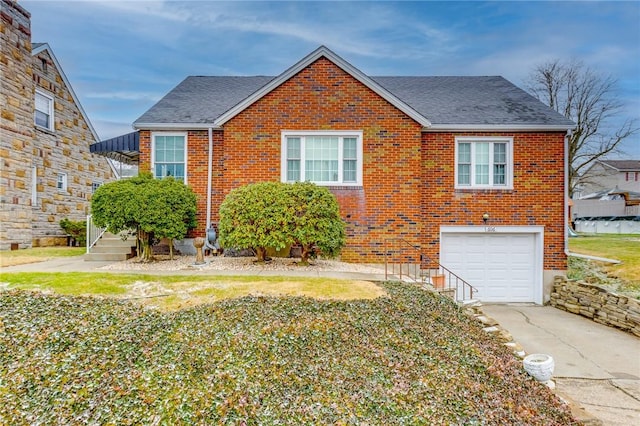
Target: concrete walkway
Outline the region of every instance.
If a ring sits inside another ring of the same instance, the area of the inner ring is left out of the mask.
[[[12,272],[87,272],[125,274],[170,275],[224,275],[239,276],[244,275],[318,277],[359,280],[378,281],[385,281],[384,270],[378,273],[324,270],[281,270],[259,269],[253,268],[249,270],[226,270],[200,269],[195,266],[187,269],[173,270],[158,270],[146,269],[142,270],[130,269],[116,270],[99,268],[118,262],[110,261],[85,261],[83,256],[76,256],[72,257],[57,258],[41,262],[5,267],[0,267],[0,274]]]
[[[70,257],[60,257],[45,261],[5,267],[0,268],[0,273],[5,272],[107,272],[98,268],[114,263],[113,261],[91,262],[85,262],[83,256],[74,256]]]
[[[526,305],[517,305],[484,305],[481,311],[495,320],[513,336],[514,340],[521,344],[526,353],[544,353],[553,356],[555,363],[554,378],[557,392],[580,404],[586,411],[602,421],[603,425],[640,425],[640,339],[631,334],[595,322],[589,319],[548,306]]]

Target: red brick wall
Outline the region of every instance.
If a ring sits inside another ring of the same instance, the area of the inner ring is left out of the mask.
[[[491,226],[544,226],[544,269],[566,270],[566,257],[564,253],[564,132],[544,133],[424,133],[422,139],[425,190],[423,194],[424,218],[424,237],[422,241],[423,248],[427,255],[434,259],[439,259],[439,225],[483,225],[482,214],[489,213]],[[455,136],[513,136],[513,190],[455,190]]]
[[[224,126],[224,173],[222,191],[225,195],[229,190],[243,184],[263,180],[281,180],[281,131],[286,130],[362,130],[364,159],[363,172],[363,186],[358,188],[331,188],[341,205],[341,215],[347,223],[348,243],[341,256],[345,261],[382,262],[384,240],[393,235],[402,235],[411,242],[419,243],[422,226],[420,218],[420,125],[329,61],[321,58],[235,117]]]
[[[198,224],[197,228],[189,232],[188,237],[205,236],[206,222],[206,201],[208,170],[208,130],[191,130],[187,132],[187,147],[188,151],[187,158],[187,184],[192,187],[197,196],[197,212],[196,217]],[[153,172],[151,165],[151,132],[147,130],[141,130],[139,137],[139,146],[140,150],[139,167],[139,172]],[[220,144],[221,136],[218,130],[218,147]]]

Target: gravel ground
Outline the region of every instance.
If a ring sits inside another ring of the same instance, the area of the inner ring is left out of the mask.
[[[263,264],[257,264],[254,257],[235,257],[215,256],[205,257],[205,265],[194,265],[195,256],[174,256],[174,260],[170,260],[168,255],[155,255],[156,262],[145,263],[136,258],[108,265],[99,269],[108,270],[153,270],[170,271],[191,270],[195,269],[200,270],[223,271],[227,270],[236,271],[290,271],[306,269],[312,271],[333,271],[367,273],[384,273],[384,266],[349,263],[332,260],[320,259],[314,260],[312,265],[304,266],[298,265],[300,259],[292,258],[274,258],[270,261]]]

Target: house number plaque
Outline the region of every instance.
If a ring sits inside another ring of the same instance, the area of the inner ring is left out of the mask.
[[[496,232],[496,227],[494,226],[488,226],[484,228],[485,230],[485,232]]]

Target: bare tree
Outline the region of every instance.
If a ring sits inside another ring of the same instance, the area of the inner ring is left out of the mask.
[[[611,128],[611,119],[621,114],[624,106],[615,96],[617,81],[609,75],[602,75],[576,61],[564,63],[559,60],[555,60],[537,66],[528,79],[527,88],[534,96],[567,118],[575,122],[577,126],[569,138],[568,158],[569,162],[569,196],[573,195],[580,176],[596,161],[618,151],[621,142],[639,131],[635,119],[628,119],[616,128]]]

